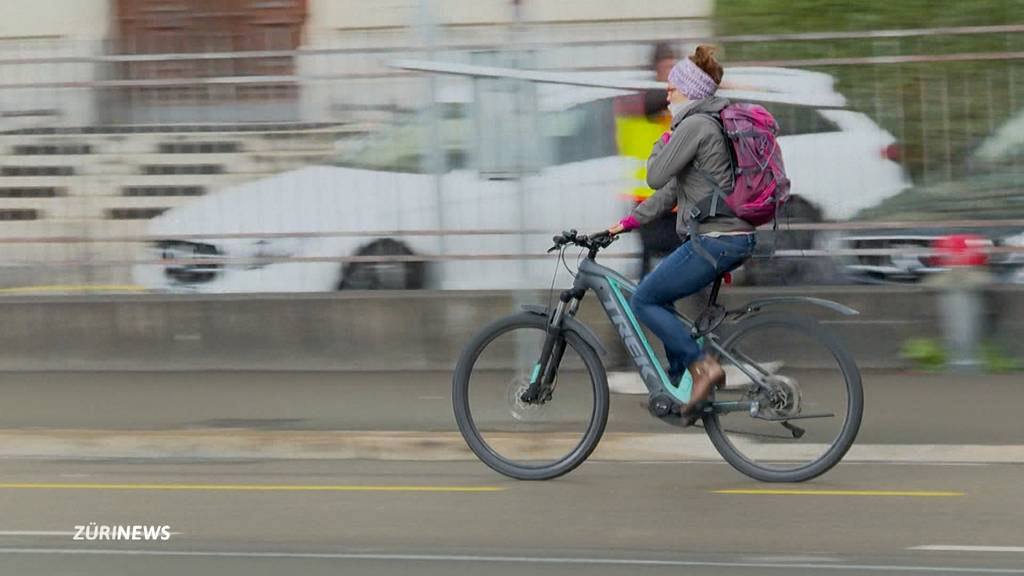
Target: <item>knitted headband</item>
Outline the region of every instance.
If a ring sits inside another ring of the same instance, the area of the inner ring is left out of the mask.
[[[718,86],[711,77],[688,58],[683,58],[674,66],[670,72],[668,80],[671,85],[682,92],[691,100],[697,100],[709,97],[716,93]]]

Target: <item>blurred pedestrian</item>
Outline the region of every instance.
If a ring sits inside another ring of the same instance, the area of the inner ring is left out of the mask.
[[[667,82],[669,74],[672,68],[678,61],[677,53],[669,42],[660,42],[654,46],[651,61],[651,66],[657,82]],[[644,95],[644,113],[651,121],[656,121],[656,117],[668,111],[667,90],[663,89],[647,90]]]
[[[646,276],[653,268],[656,259],[668,254],[679,246],[680,241],[675,231],[675,217],[671,212],[651,221],[640,230],[642,248],[641,269],[641,277]],[[644,113],[649,123],[662,125],[667,129],[671,122],[668,106],[668,94],[666,89],[646,90],[644,96]],[[650,63],[658,82],[667,82],[670,72],[678,61],[677,52],[669,42],[660,42],[654,46]]]
[[[668,110],[667,89],[654,89],[643,91],[643,117],[632,119],[634,123],[623,129],[619,136],[620,144],[628,139],[635,144],[637,159],[644,160],[647,148],[652,138],[651,131],[656,135],[669,127],[671,120]],[[669,213],[647,224],[640,230],[642,247],[641,278],[650,272],[654,258],[670,253],[681,243],[675,231],[675,216]],[[655,44],[651,53],[650,66],[658,82],[667,82],[671,70],[678,60],[677,52],[668,41]],[[628,394],[645,394],[649,391],[634,371],[622,371],[612,370],[608,376],[609,387],[613,392]],[[634,189],[638,204],[649,195],[650,189],[645,186]]]

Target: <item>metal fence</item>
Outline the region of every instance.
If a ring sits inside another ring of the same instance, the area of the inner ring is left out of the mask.
[[[156,54],[131,47],[51,41],[0,42],[0,242],[4,247],[0,285],[8,288],[93,286],[105,291],[122,287],[206,291],[231,269],[252,277],[217,290],[322,290],[343,285],[345,277],[368,276],[353,287],[381,285],[398,264],[399,284],[456,288],[536,286],[552,269],[544,241],[558,229],[610,224],[631,205],[626,196],[637,187],[638,160],[623,152],[622,98],[632,89],[645,88],[651,43],[611,37],[599,42],[549,40],[522,34],[510,42],[364,49],[335,47],[229,52],[197,47],[188,53]],[[811,148],[788,156],[789,168],[823,195],[839,170],[831,159],[867,152],[862,148],[829,152],[815,147],[854,145],[823,133],[886,133],[893,141],[870,152],[897,164],[911,192],[886,194],[882,224],[868,211],[829,217],[830,204],[782,222],[783,230],[801,239],[794,244],[779,243],[777,256],[835,260],[879,257],[928,260],[935,252],[920,239],[954,229],[972,229],[1004,239],[1024,229],[1020,180],[1024,25],[898,31],[710,38],[725,49],[727,69],[744,66],[800,68],[831,76],[838,102],[801,98],[777,88],[737,94],[771,103],[794,147]],[[876,181],[858,158],[839,189],[871,194]],[[624,272],[636,275],[640,244],[633,239],[612,255]],[[813,51],[816,57],[760,58],[749,46],[794,46],[794,56]],[[982,38],[984,50],[944,51],[935,39]],[[864,231],[889,231],[893,237],[875,246],[846,240]],[[1001,241],[984,248],[1005,261],[1021,249]],[[915,229],[915,240],[900,243],[894,231]],[[669,38],[682,52],[701,40]]]

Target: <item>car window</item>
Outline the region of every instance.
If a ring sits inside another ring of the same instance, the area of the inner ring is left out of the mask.
[[[427,171],[425,152],[430,131],[422,118],[415,115],[400,117],[394,124],[370,134],[342,148],[333,161],[333,165],[383,171],[422,173]],[[441,104],[438,109],[440,138],[443,143],[447,170],[468,168],[470,156],[468,150],[470,136],[466,105],[460,104]]]
[[[785,136],[836,132],[840,131],[838,125],[823,116],[819,110],[813,108],[784,104],[771,103],[763,105],[775,118],[779,125],[779,136]]]
[[[552,155],[551,162],[557,165],[617,155],[616,132],[612,99],[602,99],[574,106],[566,110],[546,113],[542,124],[545,136],[551,140]]]
[[[618,155],[612,99],[605,99],[585,103],[563,110],[542,113],[540,138],[545,141],[536,143],[536,150],[542,151],[538,159],[543,166],[557,165]],[[334,165],[375,170],[422,173],[426,171],[424,152],[430,132],[422,119],[410,115],[395,124],[366,136],[358,142],[340,151],[335,160]],[[447,170],[481,167],[473,165],[476,155],[470,150],[474,137],[473,127],[469,116],[471,105],[461,104],[442,104],[439,109],[441,138],[444,143]]]

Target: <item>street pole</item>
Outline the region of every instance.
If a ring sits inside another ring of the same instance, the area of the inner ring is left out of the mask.
[[[438,113],[437,74],[428,74],[427,91],[430,100],[421,112],[428,129],[427,149],[424,156],[425,168],[433,177],[436,212],[436,228],[443,232],[445,228],[443,186],[443,176],[446,170],[446,162],[444,144],[441,139],[440,121]],[[438,38],[438,16],[436,0],[420,0],[417,27],[428,61],[435,61]],[[446,254],[446,239],[443,234],[437,237],[438,254]],[[446,264],[442,261],[439,265],[443,268]],[[439,277],[443,279],[443,272],[439,272]]]

